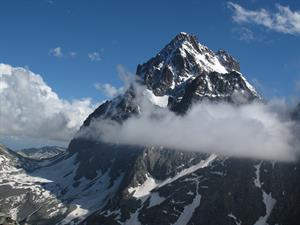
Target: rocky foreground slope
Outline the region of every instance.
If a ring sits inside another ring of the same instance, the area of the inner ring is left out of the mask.
[[[97,224],[101,225],[124,224],[182,225],[186,224],[259,225],[266,224],[297,225],[300,212],[300,179],[299,162],[287,163],[234,158],[202,153],[190,152],[151,146],[147,147],[137,147],[125,145],[108,144],[101,141],[77,135],[71,142],[66,152],[51,160],[27,161],[2,147],[0,154],[1,159],[0,172],[0,210],[21,223],[36,224]],[[133,85],[123,94],[102,104],[86,119],[81,130],[88,129],[97,119],[109,119],[121,123],[131,117],[142,114],[140,98],[145,99],[156,107],[167,107],[177,114],[182,116],[195,102],[208,101],[216,102],[223,101],[238,105],[261,100],[261,96],[240,72],[240,65],[235,59],[223,50],[215,53],[199,43],[196,37],[185,33],[180,33],[154,57],[147,62],[137,67],[137,76],[136,81],[140,87],[138,92]],[[298,113],[293,113],[293,119],[298,120]]]

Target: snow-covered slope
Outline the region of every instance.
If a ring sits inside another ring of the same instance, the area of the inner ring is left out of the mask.
[[[59,216],[64,214],[68,208],[63,205],[60,200],[57,199],[55,195],[43,187],[43,183],[50,182],[46,178],[29,175],[24,169],[19,167],[22,165],[19,158],[14,155],[12,151],[8,149],[4,146],[0,144],[0,212],[10,216],[14,220],[22,222],[35,220],[36,217],[40,220],[39,224],[47,224],[51,221],[55,221],[61,219],[61,218],[56,217],[55,212],[60,212]],[[49,222],[41,222],[44,220],[48,220]]]
[[[26,222],[29,224],[74,224],[78,223],[95,210],[99,210],[113,196],[123,177],[119,177],[112,183],[109,176],[109,171],[103,174],[99,172],[93,180],[83,178],[76,180],[74,179],[78,165],[76,162],[76,155],[64,155],[53,160],[41,160],[38,167],[34,168],[30,167],[30,171],[23,169],[22,166],[26,167],[25,160],[31,160],[22,157],[0,144],[0,212],[21,223]]]

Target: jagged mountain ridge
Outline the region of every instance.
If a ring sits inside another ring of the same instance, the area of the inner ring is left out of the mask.
[[[62,147],[56,146],[43,146],[45,147],[37,148],[29,148],[17,150],[17,153],[25,157],[38,160],[47,159],[51,159],[49,158],[55,157],[63,153],[66,149]]]
[[[299,212],[299,180],[299,164],[289,164],[251,160],[244,160],[176,150],[159,147],[138,147],[106,144],[98,140],[92,140],[76,136],[71,142],[65,155],[59,158],[53,163],[30,172],[29,176],[42,177],[52,182],[43,183],[42,188],[55,196],[67,210],[58,210],[50,221],[42,211],[28,218],[29,224],[37,221],[41,224],[61,224],[156,224],[160,225],[171,224],[256,224],[297,224],[297,216]],[[143,95],[153,104],[162,107],[167,107],[179,114],[184,113],[192,104],[203,100],[214,101],[225,101],[237,104],[249,102],[260,97],[239,71],[239,63],[225,51],[213,52],[199,43],[194,36],[181,32],[155,57],[137,68],[137,79],[144,87]],[[96,118],[111,119],[120,122],[141,113],[137,93],[131,86],[125,93],[99,106],[84,122],[82,129],[89,126]],[[55,206],[50,210],[56,210]]]
[[[159,96],[167,94],[178,100],[185,94],[184,87],[195,79],[202,79],[202,83],[198,85],[199,88],[201,84],[202,92],[198,92],[197,95],[205,97],[224,97],[224,95],[232,95],[232,90],[222,90],[221,86],[230,86],[237,91],[242,90],[248,94],[258,97],[258,93],[255,90],[239,72],[240,68],[239,63],[231,56],[223,50],[219,50],[216,54],[205,46],[199,43],[195,35],[194,36],[183,32],[179,34],[154,57],[147,62],[141,65],[138,65],[136,74],[140,77],[148,89],[152,90],[155,95]],[[219,74],[216,76],[208,75],[212,72]],[[235,72],[232,80],[230,73]],[[226,76],[222,76],[221,74],[226,74]]]
[[[236,103],[245,102],[261,98],[255,89],[239,71],[240,67],[238,62],[224,50],[220,50],[215,53],[199,43],[196,37],[183,32],[181,32],[153,58],[147,62],[137,67],[137,81],[146,86],[145,91],[148,98],[153,104],[161,106],[167,106],[176,112],[185,111],[192,103],[205,99],[211,101],[221,101],[223,100]],[[131,86],[124,94],[104,103],[95,110],[87,119],[83,125],[88,126],[92,118],[107,118],[119,121],[125,120],[133,114],[138,114],[140,108],[136,99],[136,92]],[[165,100],[166,104],[160,104],[158,103]]]

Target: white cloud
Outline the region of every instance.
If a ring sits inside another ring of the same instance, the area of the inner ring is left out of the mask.
[[[57,47],[49,50],[49,54],[59,58],[63,57],[62,47],[61,49],[61,47]]]
[[[101,57],[99,52],[91,52],[93,53],[88,53],[88,56],[91,61],[101,61]]]
[[[244,8],[238,4],[232,2],[228,2],[228,6],[232,9],[234,13],[232,18],[235,22],[240,24],[244,23],[255,24],[263,26],[268,28],[268,29],[283,33],[295,35],[300,35],[300,11],[292,11],[289,6],[283,6],[279,4],[276,4],[277,12],[270,12],[265,9],[253,10],[249,10]]]
[[[251,41],[255,39],[253,31],[245,27],[239,27],[241,28],[235,27],[237,28],[233,28],[232,31],[236,36],[237,34],[237,38],[242,41]]]
[[[128,89],[130,85],[133,81],[135,76],[129,72],[121,65],[117,65],[117,69],[118,77],[119,77],[123,84],[122,86],[118,88],[111,84],[107,83],[103,84],[99,83],[95,83],[94,86],[96,89],[102,92],[108,97],[110,98],[115,97],[120,94],[124,93],[124,91]]]
[[[9,65],[0,64],[0,100],[1,104],[0,111],[0,119],[1,123],[0,130],[0,136],[9,136],[35,138],[42,138],[48,140],[56,140],[69,141],[81,125],[85,118],[92,112],[95,107],[92,103],[90,99],[86,99],[70,101],[62,99],[44,82],[41,76],[21,67],[13,67]]]
[[[73,51],[68,54],[72,57],[76,57],[78,55],[77,52],[75,52]]]
[[[115,97],[120,94],[123,93],[124,89],[123,87],[118,88],[108,83],[103,84],[99,83],[95,83],[94,86],[96,89],[102,92],[108,97],[110,98]]]
[[[285,161],[294,159],[297,151],[296,146],[300,147],[294,136],[296,127],[295,123],[288,119],[288,107],[283,101],[277,101],[266,104],[262,103],[254,103],[246,105],[236,106],[224,103],[215,104],[202,102],[193,106],[189,112],[184,116],[179,116],[175,114],[167,109],[158,109],[151,105],[147,99],[142,98],[140,103],[142,115],[130,118],[121,124],[110,120],[93,120],[89,127],[83,129],[78,135],[82,137],[90,138],[116,144],[124,144],[142,146],[163,146],[167,148],[182,150],[215,153],[223,155]]]
[[[66,57],[69,58],[75,58],[78,54],[78,53],[74,51],[66,52],[68,53],[63,53],[63,51],[61,47],[57,47],[49,50],[49,54],[55,57],[60,58]]]
[[[117,70],[118,76],[123,83],[124,89],[127,90],[132,83],[136,81],[134,80],[139,78],[137,77],[133,74],[126,70],[124,66],[120,64],[119,65],[118,64],[116,68]]]

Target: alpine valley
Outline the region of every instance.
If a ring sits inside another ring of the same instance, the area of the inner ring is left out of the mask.
[[[1,144],[0,149],[0,224],[60,225],[67,224],[104,225],[267,225],[298,225],[300,220],[300,160],[290,163],[220,156],[216,154],[182,151],[155,146],[139,147],[117,144],[109,144],[98,140],[85,138],[77,135],[71,141],[67,150],[57,148],[52,150],[48,147],[43,149],[24,150],[20,152],[14,152]],[[88,128],[95,119],[108,119],[121,123],[132,117],[142,113],[138,95],[143,95],[154,107],[167,108],[179,115],[184,115],[195,102],[199,104],[204,101],[215,102],[223,101],[232,104],[245,104],[255,101],[264,101],[262,97],[241,73],[239,63],[224,50],[214,52],[198,42],[195,36],[181,32],[155,56],[145,63],[137,66],[136,81],[144,89],[137,93],[132,85],[122,94],[103,103],[84,121],[81,130]],[[295,121],[300,120],[300,106],[291,116]]]

